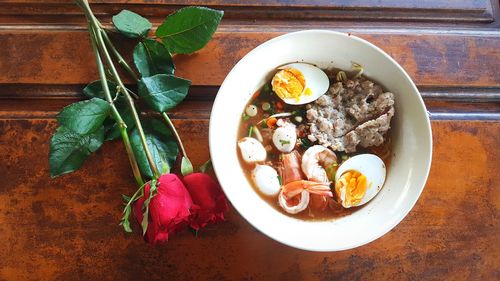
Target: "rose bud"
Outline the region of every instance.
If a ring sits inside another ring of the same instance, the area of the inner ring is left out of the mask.
[[[168,240],[169,235],[176,233],[189,223],[190,209],[193,204],[191,197],[183,183],[176,174],[164,174],[158,179],[157,194],[151,200],[149,204],[149,217],[148,226],[145,238],[148,243],[153,244],[157,244]],[[142,206],[145,200],[149,197],[150,183],[147,183],[144,189],[144,196],[138,199],[133,207],[134,214],[140,225],[143,218]]]
[[[191,216],[190,227],[197,230],[209,224],[219,222],[224,220],[224,214],[229,208],[226,198],[219,184],[211,178],[208,174],[202,173],[193,173],[184,177],[183,180],[190,194],[193,201],[192,215]]]

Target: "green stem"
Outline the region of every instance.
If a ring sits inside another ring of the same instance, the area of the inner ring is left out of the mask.
[[[154,178],[159,178],[160,174],[158,169],[154,161],[151,153],[149,149],[142,125],[135,107],[134,102],[120,78],[109,53],[106,47],[102,34],[105,33],[100,24],[91,11],[90,7],[87,0],[82,0],[84,4],[85,12],[94,28],[95,32],[97,36],[97,45],[103,53],[107,63],[120,88],[121,91],[124,95],[131,109],[135,124],[137,128],[148,162],[153,173]]]
[[[162,116],[165,120],[168,126],[169,126],[173,133],[179,146],[183,157],[184,157],[187,159],[189,159],[180,137],[173,124],[171,120],[168,116],[166,112],[162,112]]]
[[[106,32],[103,32],[103,37],[108,47],[110,48],[122,67],[124,67],[130,76],[132,78],[137,81],[139,81],[139,79],[137,75],[123,58],[114,45],[110,39]],[[183,157],[189,159],[180,137],[176,129],[171,120],[168,116],[166,112],[162,112],[162,115],[165,120],[167,124],[173,132]]]
[[[124,208],[124,213],[126,209],[130,207],[130,206],[136,199],[141,194],[144,189],[144,188],[146,184],[142,184],[132,196]]]
[[[92,46],[96,59],[96,63],[98,67],[98,71],[100,76],[102,85],[106,99],[110,105],[112,110],[113,117],[117,123],[119,127],[120,132],[133,173],[134,177],[136,181],[139,186],[143,186],[144,184],[135,156],[133,152],[126,128],[126,125],[114,104],[107,82],[106,78],[103,64],[96,44],[95,32],[89,24],[89,29]]]
[[[127,72],[136,82],[140,80],[139,79],[135,72],[133,70],[128,64],[118,51],[110,39],[107,33],[104,31],[103,33],[102,31],[103,37],[103,38],[106,44],[111,50],[115,57],[117,58],[118,62]]]

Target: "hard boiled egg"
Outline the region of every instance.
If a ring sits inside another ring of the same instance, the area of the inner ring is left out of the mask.
[[[343,207],[348,208],[362,205],[374,198],[376,194],[380,191],[385,181],[386,173],[386,168],[384,163],[378,156],[371,154],[361,154],[348,159],[337,170],[335,178],[335,190],[339,203],[341,203]]]
[[[285,103],[293,105],[299,105],[309,103],[314,101],[327,92],[329,85],[329,80],[325,72],[319,68],[313,65],[305,63],[291,63],[278,68],[279,70],[274,76],[272,80],[272,89]]]
[[[278,194],[281,186],[278,177],[276,170],[270,166],[266,165],[257,165],[252,172],[252,178],[255,184],[259,190],[263,193],[267,195],[273,196]]]

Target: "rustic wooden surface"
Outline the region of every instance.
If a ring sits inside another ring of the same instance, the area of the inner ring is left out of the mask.
[[[202,51],[194,55],[176,57],[180,75],[193,80],[194,86],[186,102],[172,114],[195,164],[200,164],[209,158],[207,132],[211,106],[219,85],[233,65],[247,52],[265,40],[290,31],[311,28],[321,28],[350,32],[375,43],[396,59],[409,73],[421,91],[432,119],[434,151],[431,173],[423,194],[410,214],[393,230],[378,240],[354,250],[332,253],[312,253],[289,248],[271,240],[253,228],[232,209],[226,222],[203,230],[197,239],[188,231],[175,236],[167,244],[154,248],[144,243],[138,234],[124,234],[118,224],[121,205],[120,194],[133,192],[134,184],[121,143],[106,143],[78,172],[55,179],[49,178],[47,157],[49,140],[56,126],[54,116],[63,106],[82,98],[80,91],[84,84],[97,77],[81,13],[66,0],[35,1],[23,0],[2,0],[0,6],[0,239],[0,280],[368,280],[500,280],[500,173],[500,23],[498,1],[375,1],[305,1],[299,0],[277,1],[170,1],[110,0],[94,1],[96,13],[105,20],[124,7],[148,16],[157,24],[171,11],[186,4],[207,4],[226,11],[225,19],[214,40]],[[130,49],[130,44],[123,42],[123,49]]]

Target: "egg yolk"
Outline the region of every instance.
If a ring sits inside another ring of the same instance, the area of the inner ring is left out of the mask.
[[[300,97],[304,91],[305,83],[305,79],[302,73],[298,70],[294,68],[289,68],[278,71],[275,75],[272,81],[272,88],[275,93],[282,99],[288,99],[293,98],[298,101]]]
[[[360,203],[366,192],[367,186],[367,177],[357,171],[347,171],[339,178],[335,184],[335,190],[339,198],[340,203],[347,208],[354,206],[356,206]]]

